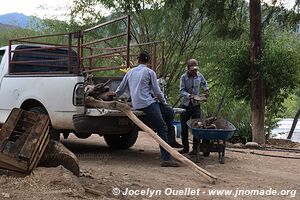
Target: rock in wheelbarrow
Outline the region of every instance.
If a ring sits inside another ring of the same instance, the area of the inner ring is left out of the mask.
[[[79,162],[77,158],[74,153],[73,153],[65,147],[62,143],[52,140],[50,140],[46,149],[39,163],[39,166],[46,167],[57,167],[60,165],[72,172],[74,175],[79,176],[80,169],[79,168]]]

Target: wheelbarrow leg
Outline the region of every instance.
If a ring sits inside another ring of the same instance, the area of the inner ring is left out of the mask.
[[[197,142],[196,156],[196,163],[199,163],[200,158],[199,160],[200,152],[200,147],[201,143],[200,142],[200,138],[197,138],[198,141]]]
[[[220,164],[224,164],[225,162],[225,145],[226,141],[224,139],[223,141],[223,145],[219,145],[219,141],[218,139],[218,144],[219,148],[218,146],[219,156],[219,162]]]

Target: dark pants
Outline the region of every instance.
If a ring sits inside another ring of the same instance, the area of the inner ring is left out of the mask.
[[[168,137],[168,143],[170,144],[175,143],[175,129],[173,125],[174,120],[174,116],[175,114],[173,108],[168,105],[160,103],[159,102],[160,109],[164,120],[167,126],[168,130],[167,139]]]
[[[168,142],[167,137],[167,126],[162,116],[162,115],[159,104],[156,102],[154,103],[153,103],[147,107],[139,110],[143,111],[146,115],[147,116],[145,116],[148,122],[150,123],[151,127],[155,128],[156,132],[157,132],[159,137],[161,138],[166,142]],[[165,161],[170,160],[171,158],[170,154],[163,148],[160,145],[161,159]]]
[[[182,133],[181,131],[182,142],[183,148],[189,150],[188,132],[188,130],[187,121],[190,119],[194,119],[199,118],[201,117],[200,106],[201,105],[195,106],[187,106],[181,105],[180,107],[186,110],[187,111],[183,113],[182,112],[180,116],[181,118],[181,123]],[[196,151],[198,141],[197,139],[193,137],[193,149],[195,149]]]

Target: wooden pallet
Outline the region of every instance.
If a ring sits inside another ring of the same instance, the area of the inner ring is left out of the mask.
[[[0,130],[0,174],[13,175],[19,176],[23,174],[26,175],[31,173],[31,172],[36,166],[41,158],[46,147],[49,141],[49,117],[46,115],[25,111],[21,109],[14,108]]]

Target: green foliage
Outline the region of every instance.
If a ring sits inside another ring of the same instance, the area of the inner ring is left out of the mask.
[[[260,75],[262,76],[264,83],[264,90],[266,102],[266,108],[265,123],[268,133],[276,124],[276,118],[283,117],[284,109],[284,100],[299,87],[300,83],[299,75],[300,71],[299,64],[300,59],[299,36],[289,32],[277,32],[275,33],[268,30],[264,37],[264,45],[262,51],[262,58],[259,63]],[[250,103],[250,90],[251,86],[250,67],[248,57],[248,51],[249,45],[247,40],[241,40],[229,41],[227,40],[223,42],[219,42],[221,49],[218,53],[220,62],[216,64],[219,67],[214,70],[212,74],[226,85],[228,85],[231,96],[243,101]]]
[[[299,87],[300,83],[300,62],[300,49],[299,36],[294,34],[296,33],[282,32],[279,34],[268,30],[265,36],[265,43],[262,60],[261,62],[262,70],[261,72],[263,76],[265,93],[266,99],[266,118],[268,119],[266,122],[266,126],[269,134],[271,129],[275,127],[276,121],[275,119],[283,116],[282,114],[284,111],[284,102],[292,92],[293,93]]]
[[[298,6],[293,8],[294,9],[289,9],[285,8],[281,1],[274,1],[272,2],[274,3],[270,5],[266,3],[262,6],[263,26],[266,27],[276,27],[281,30],[286,29],[291,30],[295,30],[296,26],[299,22],[300,18],[299,8]],[[276,5],[274,5],[275,2]]]
[[[300,107],[300,96],[298,95],[299,96],[295,95],[298,93],[290,95],[287,99],[285,99],[284,103],[284,107],[286,108],[282,114],[284,116],[288,118],[294,118],[295,115],[297,111]]]
[[[263,57],[261,62],[263,78],[265,82],[265,94],[267,99],[270,99],[276,95],[276,101],[282,103],[285,98],[299,86],[300,64],[300,49],[299,37],[293,33],[285,32],[281,32],[279,35],[278,32],[276,34],[272,33],[267,33],[265,37],[265,43],[263,53]]]
[[[40,35],[39,34],[38,32],[34,30],[28,29],[16,28],[18,29],[11,29],[0,33],[0,46],[5,46],[9,45],[9,40],[22,37],[27,37],[36,35]]]

